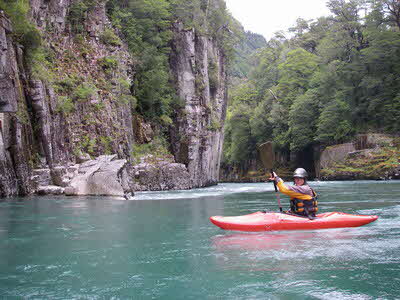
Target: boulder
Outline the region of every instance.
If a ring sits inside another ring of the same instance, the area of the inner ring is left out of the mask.
[[[166,161],[156,161],[152,163],[141,163],[133,167],[133,187],[135,191],[148,191],[171,190],[191,189],[192,185],[190,179],[190,175],[185,165],[183,164]]]
[[[67,175],[67,170],[66,168],[61,166],[57,166],[57,167],[52,168],[50,173],[53,184],[58,186],[65,187],[69,185],[70,180],[68,180]]]
[[[59,186],[49,185],[47,186],[39,186],[37,189],[37,194],[42,195],[60,195],[64,193],[64,188]]]
[[[369,149],[359,150],[351,152],[348,153],[347,157],[351,159],[360,158],[371,158],[372,154],[378,150],[379,149],[375,148],[373,149]]]
[[[31,179],[37,187],[38,186],[48,186],[52,184],[51,174],[50,169],[46,168],[42,169],[35,169],[32,171],[32,175]]]
[[[88,153],[84,153],[80,152],[76,158],[77,163],[83,163],[91,160],[91,158],[89,154]]]
[[[398,148],[396,151],[396,141],[394,136],[379,134],[374,134],[370,133],[357,136],[352,143],[341,144],[328,147],[321,153],[320,162],[319,166],[320,170],[318,177],[323,180],[356,180],[363,179],[382,180],[395,179],[399,178],[398,166],[394,163],[398,157]]]
[[[76,192],[74,187],[68,186],[66,188],[65,186],[64,193],[67,196],[72,196],[76,195]]]
[[[125,195],[134,193],[130,187],[127,169],[129,165],[125,159],[117,159],[117,155],[103,155],[94,160],[88,161],[80,165],[78,171],[78,175],[72,179],[69,187],[66,188],[69,195],[104,195],[125,197]]]

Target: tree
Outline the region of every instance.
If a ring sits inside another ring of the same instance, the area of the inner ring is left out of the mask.
[[[254,152],[254,144],[251,137],[251,131],[249,123],[249,116],[245,114],[241,114],[239,115],[235,115],[232,120],[232,125],[233,123],[232,130],[231,137],[232,135],[231,153],[230,162],[236,164],[243,163],[251,157]]]
[[[385,21],[396,26],[397,26],[397,30],[400,30],[400,2],[397,0],[383,0],[383,8],[387,15],[387,17]]]
[[[395,133],[397,126],[393,126],[396,122],[394,118],[398,115],[398,95],[400,91],[400,84],[398,75],[400,72],[400,33],[391,31],[370,31],[368,33],[370,40],[370,46],[362,51],[361,64],[365,67],[365,72],[360,85],[362,88],[361,107],[370,127],[385,129]]]
[[[277,102],[273,102],[270,114],[267,121],[271,124],[272,128],[272,136],[274,143],[278,149],[282,150],[287,149],[290,142],[290,135],[288,123],[288,114],[287,110],[281,103]]]
[[[251,110],[245,101],[237,104],[234,109],[228,112],[228,119],[226,123],[225,131],[228,135],[226,140],[224,142],[224,157],[227,162],[233,164],[239,164],[243,163],[249,159],[254,155],[255,147],[255,143],[253,137],[252,139],[250,124],[249,122],[251,114]]]
[[[272,139],[272,134],[273,128],[267,117],[270,113],[271,108],[273,99],[272,95],[267,94],[263,100],[258,104],[251,115],[250,120],[250,124],[251,134],[257,144],[260,144],[264,142]]]
[[[330,26],[332,26],[332,19],[324,17],[320,17],[315,21],[311,20],[307,22],[307,27],[305,29],[305,24],[301,23],[297,26],[301,26],[301,28],[293,28],[296,32],[295,36],[291,39],[291,43],[294,47],[298,48],[302,48],[310,53],[317,54],[317,48],[320,42],[326,35],[329,31]],[[301,22],[306,22],[304,20]]]
[[[279,98],[286,107],[290,107],[297,95],[302,94],[309,88],[309,79],[318,67],[316,56],[300,48],[288,52],[286,60],[278,66],[279,71],[278,90]]]
[[[318,117],[318,98],[319,96],[317,91],[310,89],[304,94],[297,97],[291,107],[289,114],[289,126],[291,135],[290,146],[290,151],[299,151],[305,148],[314,142],[315,139],[316,125]]]
[[[276,48],[266,47],[259,50],[254,56],[255,63],[253,69],[250,74],[250,77],[255,86],[256,89],[261,98],[268,92],[267,90],[273,86],[277,85],[279,77],[278,66],[280,55],[281,48]]]
[[[175,93],[170,83],[168,55],[170,50],[169,45],[172,35],[170,27],[172,17],[170,3],[166,0],[131,0],[123,2],[112,0],[106,4],[114,26],[120,29],[128,46],[130,51],[137,60],[136,67],[135,83],[133,87],[135,96],[138,100],[137,109],[140,113],[146,117],[157,121],[168,119],[171,112],[171,104],[173,99],[175,99]]]
[[[348,104],[343,100],[343,95],[340,93],[338,93],[333,101],[326,106],[322,111],[319,117],[317,125],[316,140],[321,143],[328,144],[340,143],[346,141],[352,134],[353,128],[350,121],[350,108]]]

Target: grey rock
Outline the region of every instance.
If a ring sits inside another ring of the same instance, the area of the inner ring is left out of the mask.
[[[67,171],[65,167],[59,166],[55,167],[50,171],[52,181],[54,185],[62,186],[66,186],[64,184],[64,176],[65,176]]]
[[[179,98],[185,100],[185,107],[177,113],[174,128],[171,132],[172,147],[176,162],[184,164],[188,171],[192,187],[202,187],[218,183],[223,141],[224,137],[223,128],[226,113],[227,99],[226,75],[224,56],[218,45],[211,39],[200,35],[193,29],[185,30],[182,23],[176,21],[173,25],[173,38],[170,64],[175,77],[176,87]],[[213,78],[217,78],[217,82],[211,88],[208,66],[211,60],[215,66],[215,73]],[[219,124],[218,129],[211,124]]]
[[[351,143],[340,144],[327,147],[321,152],[319,164],[316,164],[316,176],[323,180],[353,180],[366,179],[383,180],[396,179],[396,169],[392,168],[388,171],[379,171],[372,173],[368,173],[345,171],[336,171],[329,175],[320,176],[324,169],[327,168],[335,169],[335,165],[345,163],[347,159],[351,160],[362,159],[367,160],[374,157],[374,153],[379,152],[383,146],[384,147],[393,146],[394,142],[394,137],[390,135],[369,133],[370,134],[357,135]]]
[[[16,112],[17,108],[18,96],[16,88],[16,83],[18,82],[18,78],[16,72],[16,54],[14,49],[11,43],[11,37],[10,35],[12,31],[10,20],[6,17],[2,11],[0,14],[0,112]]]
[[[79,165],[71,165],[73,166],[69,166],[67,169],[67,172],[70,173],[74,174],[78,171],[79,167]]]
[[[78,175],[72,179],[70,185],[74,190],[74,195],[102,195],[119,196],[124,197],[125,194],[134,192],[130,187],[126,169],[128,165],[127,161],[123,159],[116,159],[116,155],[104,155],[98,157],[96,160],[88,161],[80,165]]]
[[[51,173],[50,169],[46,169],[34,169],[32,172],[34,181],[38,183],[36,184],[43,186],[47,186],[52,184]]]
[[[0,171],[2,181],[0,185],[0,196],[31,193],[32,189],[30,185],[31,171],[29,155],[44,157],[43,167],[48,166],[51,170],[55,164],[65,165],[75,159],[73,150],[79,141],[79,137],[84,135],[91,139],[102,137],[111,137],[109,148],[121,158],[129,158],[135,141],[132,118],[132,104],[115,103],[109,99],[109,95],[98,94],[98,100],[105,104],[105,109],[95,112],[93,117],[103,121],[95,124],[84,124],[85,114],[89,111],[84,105],[69,115],[57,111],[59,100],[56,94],[45,81],[33,80],[29,70],[24,69],[24,48],[14,44],[11,38],[11,22],[1,13],[0,21],[0,111],[16,111],[17,107],[22,107],[19,117],[7,117],[3,124],[4,146],[0,146]],[[172,134],[175,161],[186,168],[181,186],[199,187],[217,183],[222,150],[223,134],[222,130],[226,107],[226,74],[224,56],[217,44],[211,38],[203,37],[194,30],[185,30],[183,24],[177,23],[174,32],[174,47],[171,59],[171,71],[176,75],[178,95],[185,101],[185,107],[174,121],[177,125]],[[82,57],[76,54],[76,59],[82,59],[83,66],[79,76],[89,75],[99,58],[110,56],[117,57],[119,64],[115,74],[122,78],[134,78],[135,67],[126,46],[111,47],[98,40],[105,28],[111,28],[107,15],[104,1],[95,1],[85,17],[83,34],[85,42],[94,50]],[[29,19],[41,33],[44,43],[55,51],[55,59],[59,58],[64,50],[69,51],[76,49],[76,43],[68,17],[73,1],[37,0],[30,2]],[[90,179],[87,174],[93,166],[88,166],[79,170],[79,174],[73,171],[57,175],[53,180],[60,185],[66,185],[71,177],[88,176],[87,182],[105,179],[104,171],[100,167]],[[110,167],[110,171],[119,183],[114,187],[122,196],[129,192],[132,178],[127,175],[127,165],[116,170]],[[215,64],[217,83],[213,89],[209,84],[208,63],[211,59]],[[151,141],[158,128],[151,128],[151,124],[144,124],[142,129],[144,141]],[[209,130],[211,116],[220,123],[221,129]],[[33,180],[41,185],[53,184],[40,176]],[[84,154],[76,160],[80,163],[90,160],[90,156]],[[161,183],[159,189],[176,188],[174,184]],[[175,167],[165,173],[161,172],[159,176],[167,178],[169,173],[180,168]],[[96,146],[94,156],[103,153],[105,149]],[[25,103],[32,109],[29,113],[24,109]],[[96,193],[103,192],[94,182]],[[116,97],[123,93],[115,87]],[[145,169],[138,175],[147,173]]]
[[[66,188],[65,186],[64,193],[67,196],[72,196],[76,195],[76,193],[75,188],[71,186],[67,186]]]
[[[149,191],[166,190],[179,190],[190,189],[191,187],[190,175],[185,165],[177,163],[173,163],[166,161],[161,161],[153,164],[147,163],[142,163],[133,167],[132,173],[133,185],[135,191],[144,191],[151,190]]]
[[[118,136],[121,140],[111,142],[109,147],[121,157],[128,157],[134,141],[132,123],[131,104],[120,104],[116,105],[103,95],[99,94],[100,100],[108,105],[105,110],[96,112],[96,118],[104,122],[96,124],[96,131],[91,124],[83,127],[74,125],[81,123],[87,112],[84,108],[67,116],[57,111],[58,99],[51,86],[40,80],[31,80],[38,77],[30,75],[30,70],[24,68],[25,49],[21,46],[15,44],[11,36],[13,31],[10,20],[0,11],[0,117],[3,137],[3,142],[0,146],[0,197],[15,195],[24,195],[32,193],[31,181],[35,186],[42,179],[33,176],[34,183],[31,179],[31,167],[29,161],[34,157],[46,158],[41,167],[53,168],[53,162],[66,165],[75,159],[73,153],[76,137],[89,132],[91,137],[108,136],[113,137]],[[40,32],[45,46],[54,50],[54,59],[58,59],[61,53],[65,50],[75,49],[76,45],[75,35],[71,34],[71,24],[67,20],[71,5],[74,1],[37,0],[29,1],[30,7],[28,14],[30,20]],[[97,38],[90,38],[84,32],[85,40],[93,51],[85,58],[77,56],[85,65],[80,75],[85,77],[85,72],[90,72],[90,65],[99,57],[104,57],[112,55],[119,58],[118,77],[133,77],[133,60],[130,56],[125,45],[110,50],[102,42],[98,42],[98,37],[110,23],[106,15],[105,2],[95,0],[94,5],[88,12],[83,27]],[[65,185],[75,172],[68,172],[68,174],[58,177],[57,184]],[[15,112],[20,107],[18,115],[5,115],[1,112]],[[86,155],[80,162],[86,161],[91,158]],[[50,180],[40,185],[53,184]],[[68,71],[63,74],[58,74],[62,77],[67,75]],[[104,149],[98,149],[97,155]],[[24,107],[32,108],[29,112]],[[123,93],[117,89],[118,94]]]
[[[36,192],[40,195],[60,195],[64,193],[64,188],[58,186],[50,185],[48,186],[39,186]]]
[[[77,163],[80,164],[91,160],[91,158],[89,154],[87,153],[80,153],[76,158]]]
[[[353,152],[356,150],[353,144],[354,143],[344,143],[346,144],[341,144],[327,147],[322,153],[320,159],[320,164],[321,168],[328,168],[332,165],[342,161],[347,157],[348,153]]]

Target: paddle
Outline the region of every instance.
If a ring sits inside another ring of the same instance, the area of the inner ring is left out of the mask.
[[[271,176],[272,177],[274,177],[273,172],[273,167],[275,159],[275,157],[273,149],[272,142],[266,142],[258,146],[260,157],[265,169],[270,170]],[[280,212],[283,212],[280,200],[280,196],[275,181],[273,181],[276,194],[279,208]]]

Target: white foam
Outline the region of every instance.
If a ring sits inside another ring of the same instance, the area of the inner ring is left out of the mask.
[[[187,190],[163,191],[158,191],[136,192],[132,200],[157,200],[180,199],[189,199],[207,197],[211,197],[222,196],[227,194],[242,193],[249,193],[270,192],[274,189],[272,184],[264,183],[247,183],[245,187],[243,183],[223,183],[215,186],[210,187]]]

